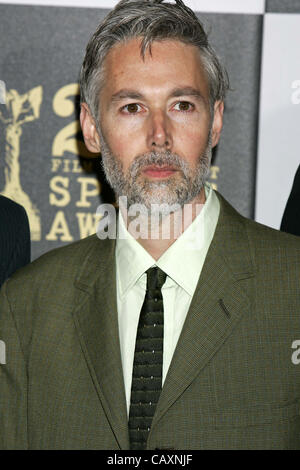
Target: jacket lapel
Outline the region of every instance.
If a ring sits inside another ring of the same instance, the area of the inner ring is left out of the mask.
[[[78,290],[78,298],[77,307],[73,315],[79,336],[82,349],[100,400],[118,444],[121,449],[126,449],[129,445],[126,403],[119,341],[118,322],[116,298],[115,252],[115,240],[108,239],[100,241],[95,237],[93,248],[88,257],[75,284]]]
[[[175,351],[163,388],[152,424],[152,430],[168,409],[178,398],[226,341],[242,315],[247,314],[250,308],[249,291],[251,287],[251,279],[254,275],[254,270],[249,253],[250,251],[243,218],[217,193],[220,201],[220,215],[215,234],[210,247],[196,288],[184,326]]]

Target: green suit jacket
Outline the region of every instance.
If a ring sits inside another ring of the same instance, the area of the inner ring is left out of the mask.
[[[300,238],[262,226],[242,217],[218,194],[221,205],[219,221],[158,403],[148,441],[148,449],[300,449],[300,357],[295,348],[295,341],[300,339]],[[115,240],[99,240],[95,235],[83,240],[48,253],[18,272],[6,282],[1,292],[0,311],[0,338],[6,344],[6,364],[0,365],[0,449],[129,449],[127,417],[118,333],[114,250]]]

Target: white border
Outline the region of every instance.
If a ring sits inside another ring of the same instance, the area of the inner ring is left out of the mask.
[[[300,78],[300,68],[298,47],[300,36],[300,14],[289,14],[269,13],[264,16],[264,27],[260,97],[258,149],[256,184],[255,217],[256,221],[274,228],[279,229],[288,198],[291,190],[296,171],[299,165],[299,144],[300,102],[294,98],[300,95],[292,84]]]
[[[263,14],[265,11],[265,0],[185,0],[185,4],[195,11],[213,13],[226,13]],[[38,5],[43,6],[75,7],[80,7],[85,8],[89,7],[96,8],[103,8],[112,9],[118,2],[118,0],[0,0],[0,4]]]

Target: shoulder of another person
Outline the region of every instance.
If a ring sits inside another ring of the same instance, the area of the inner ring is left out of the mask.
[[[2,195],[0,195],[0,210],[9,209],[9,210],[22,211],[24,210],[23,206],[19,204],[13,200]]]
[[[9,223],[18,225],[28,223],[28,218],[25,210],[23,206],[8,198],[4,196],[0,195],[0,218],[2,223],[1,225]]]

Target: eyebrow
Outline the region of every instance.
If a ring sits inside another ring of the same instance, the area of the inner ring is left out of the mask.
[[[184,87],[174,88],[169,95],[169,98],[184,96],[192,96],[202,101],[206,101],[200,91],[193,87]],[[112,94],[111,102],[116,102],[120,101],[124,99],[132,99],[136,100],[145,99],[145,96],[135,90],[129,89],[122,89],[113,95]]]

